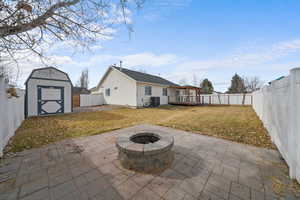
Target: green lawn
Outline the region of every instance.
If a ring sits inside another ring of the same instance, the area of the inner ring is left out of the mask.
[[[256,146],[270,148],[275,148],[265,130],[262,124],[251,107],[247,106],[201,106],[197,107],[169,106],[165,106],[158,108],[139,109],[121,108],[108,111],[103,111],[76,113],[45,117],[33,117],[24,121],[6,150],[14,152],[37,147],[67,138],[99,134],[104,132],[122,128],[144,123],[165,126],[226,139],[242,143],[249,144]]]

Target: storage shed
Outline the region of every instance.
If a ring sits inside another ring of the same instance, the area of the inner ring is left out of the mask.
[[[25,83],[26,88],[25,101],[25,117],[34,116],[49,115],[54,114],[67,113],[72,112],[72,83],[67,73],[53,67],[47,67],[43,68],[39,68],[33,70],[28,78]]]

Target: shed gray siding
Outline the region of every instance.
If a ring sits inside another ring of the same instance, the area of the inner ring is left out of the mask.
[[[33,70],[28,78],[25,83],[26,87],[25,104],[25,117],[34,116],[39,115],[38,110],[38,86],[55,87],[59,87],[63,88],[63,98],[62,96],[63,102],[63,113],[67,113],[72,112],[72,83],[66,73],[57,69],[53,67],[48,67],[46,68],[41,68]]]

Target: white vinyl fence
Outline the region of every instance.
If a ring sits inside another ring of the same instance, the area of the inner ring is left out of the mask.
[[[291,178],[296,178],[299,183],[300,181],[300,68],[295,68],[290,71],[290,75],[280,80],[274,81],[268,86],[263,87],[261,90],[253,93],[253,107],[259,117],[268,131],[273,141],[276,145],[289,167],[289,173]]]
[[[0,77],[0,131],[0,158],[3,154],[3,150],[5,146],[9,140],[14,134],[16,130],[21,124],[24,119],[24,99],[25,91],[20,89],[17,89],[17,93],[19,97],[9,97],[9,96],[6,91],[8,87],[7,83],[3,80],[5,79]]]
[[[86,106],[90,106],[103,105],[104,103],[104,98],[102,94],[81,94],[80,97],[80,107]]]
[[[203,103],[206,104],[212,104],[237,105],[251,105],[252,103],[252,94],[214,94],[210,95],[201,95],[202,99],[201,101],[205,102]]]
[[[208,95],[192,96],[170,96],[169,99],[169,103],[188,104],[213,104],[218,105],[216,104],[223,105],[252,105],[252,94],[206,94]]]

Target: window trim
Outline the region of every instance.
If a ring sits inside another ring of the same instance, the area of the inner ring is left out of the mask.
[[[168,96],[168,92],[167,88],[162,88],[162,96]]]
[[[152,86],[145,85],[147,86],[143,87],[145,88],[145,96],[151,96],[152,94]],[[147,88],[151,88],[148,90],[150,91],[148,95],[147,92],[148,91]]]
[[[105,89],[105,96],[111,96],[110,93],[111,95],[110,88],[106,88],[108,89]]]

